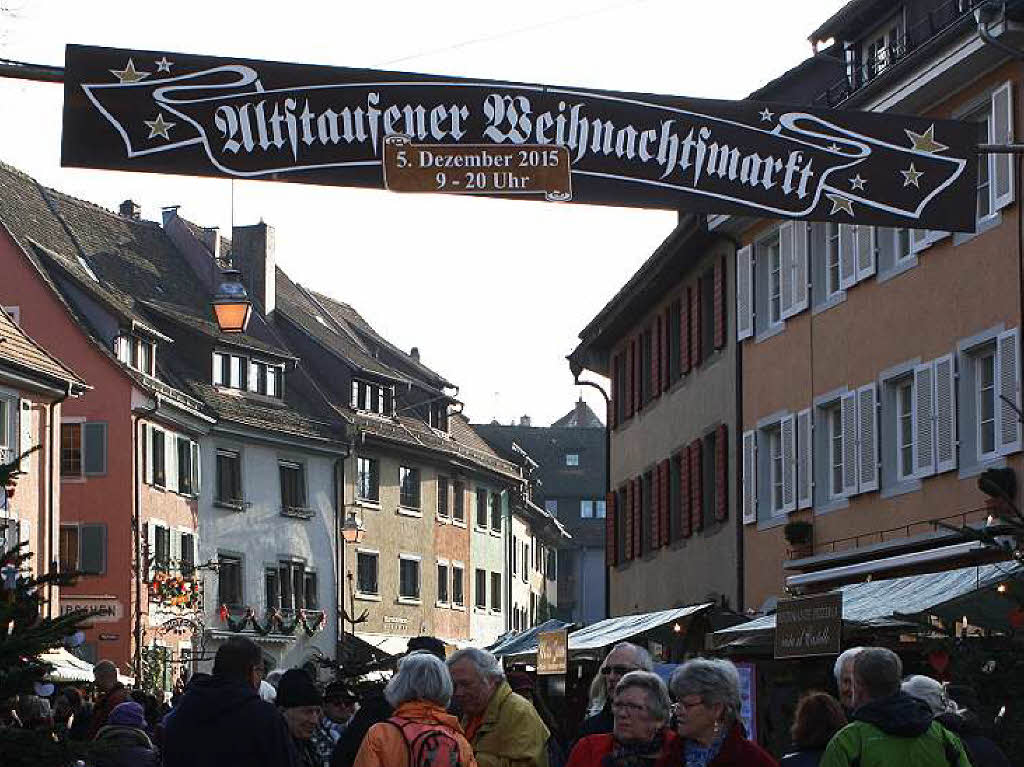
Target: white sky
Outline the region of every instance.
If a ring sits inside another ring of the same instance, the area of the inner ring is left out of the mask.
[[[403,349],[419,346],[423,361],[460,386],[466,414],[473,420],[510,422],[526,413],[542,426],[568,412],[580,392],[603,419],[603,400],[594,389],[574,387],[565,356],[575,348],[579,332],[671,231],[677,216],[672,212],[431,195],[403,195],[381,191],[250,181],[234,183],[234,222],[241,225],[263,220],[276,228],[278,263],[297,281],[353,305],[379,332]],[[0,0],[0,57],[62,66],[67,43],[407,71],[723,99],[739,99],[811,55],[808,34],[846,0],[716,0],[520,0],[516,3],[470,2],[220,2],[128,3],[103,0]],[[159,220],[161,206],[179,204],[185,218],[231,231],[231,181],[59,167],[62,86],[0,79],[0,159],[63,191],[112,209],[128,197],[141,204],[144,218]]]

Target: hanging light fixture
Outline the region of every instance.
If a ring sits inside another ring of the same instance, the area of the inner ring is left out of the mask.
[[[365,529],[361,523],[357,518],[354,510],[349,510],[342,526],[342,537],[345,543],[361,543],[364,537]]]
[[[221,276],[221,282],[212,302],[217,322],[222,333],[239,333],[244,332],[252,311],[252,303],[249,299],[241,280],[241,272],[235,269],[225,269]]]

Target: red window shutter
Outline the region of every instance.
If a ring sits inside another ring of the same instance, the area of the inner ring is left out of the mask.
[[[661,518],[661,481],[660,472],[656,466],[652,473],[652,496],[649,503],[650,511],[650,548],[655,550],[660,547],[661,535],[661,530],[660,526]]]
[[[670,503],[671,499],[670,488],[670,463],[669,459],[664,459],[659,466],[661,476],[660,511],[660,523],[659,527],[661,534],[660,541],[660,545],[668,545],[670,541]]]
[[[634,376],[635,372],[633,362],[633,358],[635,351],[635,343],[631,340],[627,342],[625,352],[625,368],[624,372],[625,376],[625,416],[627,419],[632,417],[634,413],[634,401],[633,394],[635,386]]]
[[[701,332],[701,292],[698,285],[690,288],[690,339],[691,345],[690,361],[693,368],[698,366],[702,363]]]
[[[633,520],[634,520],[633,531],[634,541],[633,546],[635,558],[641,558],[644,552],[643,537],[643,518],[642,477],[638,477],[633,480],[633,493],[634,497],[633,504],[634,509]]]
[[[606,519],[605,524],[606,546],[606,567],[612,567],[617,564],[616,555],[617,538],[616,497],[616,492],[609,492],[606,496]]]
[[[663,331],[662,322],[662,318],[659,313],[652,324],[651,363],[651,399],[657,398],[661,392],[661,376],[662,344],[661,340]]]
[[[718,426],[716,442],[716,502],[715,517],[720,521],[727,519],[728,501],[728,451],[727,447],[728,439],[728,429],[724,423]]]
[[[624,557],[627,562],[633,559],[633,511],[632,480],[627,480],[624,486],[624,492],[623,496],[624,506],[625,527],[624,534]]]
[[[690,529],[700,531],[703,526],[703,512],[702,505],[703,497],[702,474],[702,452],[703,444],[701,438],[692,442],[690,448],[690,471],[691,477],[690,486],[691,490],[690,519]]]
[[[617,426],[616,416],[617,412],[618,390],[618,362],[620,355],[612,355],[610,373],[610,393],[606,423],[610,429],[615,429]]]
[[[663,314],[662,326],[661,363],[661,374],[662,392],[669,390],[671,384],[670,377],[670,325],[671,313],[669,308],[666,308]]]
[[[725,307],[726,303],[726,285],[724,256],[715,263],[714,270],[714,343],[715,349],[720,349],[725,345],[726,319]]]
[[[692,533],[690,522],[691,492],[690,485],[691,481],[690,472],[690,445],[682,450],[678,456],[680,467],[680,497],[679,520],[679,533],[681,537],[689,537]]]
[[[643,373],[642,334],[638,334],[636,338],[633,342],[634,350],[634,412],[639,413],[643,407]]]
[[[690,295],[691,289],[688,287],[683,289],[681,296],[680,319],[680,368],[681,374],[687,374],[690,370],[691,366],[690,357]]]

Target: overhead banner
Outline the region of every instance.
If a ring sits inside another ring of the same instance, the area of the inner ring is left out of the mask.
[[[881,225],[973,232],[975,219],[977,130],[975,124],[867,112],[818,110],[751,101],[723,101],[389,72],[71,45],[66,53],[62,164],[68,166],[463,194]]]

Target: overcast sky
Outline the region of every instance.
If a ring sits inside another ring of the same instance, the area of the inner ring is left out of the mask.
[[[458,385],[470,420],[510,422],[527,413],[536,425],[546,425],[569,410],[580,393],[604,417],[603,401],[593,389],[575,387],[564,357],[576,347],[578,333],[666,237],[677,219],[673,212],[427,195],[252,181],[233,182],[222,180],[60,168],[62,86],[0,79],[0,159],[61,190],[114,210],[127,197],[141,204],[144,218],[159,220],[161,206],[180,205],[182,215],[202,225],[222,228],[264,220],[276,228],[278,264],[299,282],[353,305],[377,330],[401,348],[419,347],[424,362]],[[67,43],[406,71],[724,99],[739,99],[811,55],[808,33],[845,3],[841,0],[719,0],[710,4],[683,0],[520,0],[516,3],[446,2],[218,2],[130,3],[101,0],[0,0],[0,58],[62,66]]]

